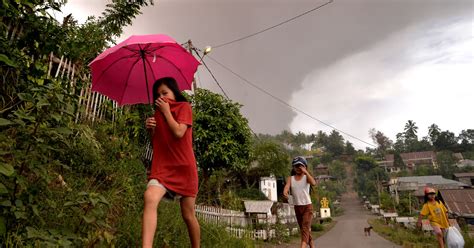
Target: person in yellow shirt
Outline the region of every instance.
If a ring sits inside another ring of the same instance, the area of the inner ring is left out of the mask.
[[[421,227],[421,222],[424,217],[428,217],[430,223],[437,238],[440,248],[444,248],[444,234],[446,229],[450,226],[448,220],[447,213],[448,211],[444,204],[436,197],[436,190],[432,188],[427,187],[425,190],[425,202],[419,216],[418,221],[418,226]]]

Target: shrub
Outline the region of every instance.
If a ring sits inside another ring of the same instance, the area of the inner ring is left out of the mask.
[[[249,188],[247,189],[241,189],[236,191],[236,193],[239,197],[243,199],[254,200],[268,200],[266,196],[258,189],[254,188]]]
[[[331,218],[327,218],[322,220],[325,222],[330,223],[334,220]]]
[[[311,229],[312,231],[316,232],[320,232],[324,230],[324,226],[320,224],[312,224]]]

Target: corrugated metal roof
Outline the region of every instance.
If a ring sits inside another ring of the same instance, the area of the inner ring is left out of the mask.
[[[422,152],[417,152],[405,153],[401,153],[400,156],[403,160],[418,160],[435,159],[436,155],[433,151],[426,151]],[[385,156],[385,160],[388,161],[393,161],[394,159],[394,154],[388,154],[386,155]]]
[[[398,179],[398,183],[414,183],[423,184],[430,185],[428,184],[434,185],[453,184],[461,186],[467,186],[467,185],[460,182],[444,178],[442,176],[438,175],[433,175],[435,176],[423,176],[403,177],[399,177]]]
[[[467,177],[474,177],[474,173],[455,173],[454,175],[456,178]]]
[[[247,210],[244,212],[249,213],[269,213],[272,206],[273,206],[273,202],[271,201],[244,201],[245,209]]]
[[[474,167],[474,160],[470,160],[464,159],[466,160],[462,160],[457,164],[455,165],[458,167],[465,167],[469,166]]]
[[[314,178],[318,180],[327,179],[335,179],[335,177],[328,175],[319,175]]]
[[[474,189],[448,189],[444,190],[440,190],[442,196],[448,208],[448,210],[462,216],[470,216],[470,217],[474,216]]]

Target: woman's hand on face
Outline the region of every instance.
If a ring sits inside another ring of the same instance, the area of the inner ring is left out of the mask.
[[[154,117],[149,117],[151,118],[147,118],[146,121],[146,128],[148,129],[152,129],[156,127],[156,121]]]
[[[169,104],[166,100],[165,98],[161,97],[156,100],[155,104],[159,109],[161,112],[165,114],[170,112],[170,108]]]

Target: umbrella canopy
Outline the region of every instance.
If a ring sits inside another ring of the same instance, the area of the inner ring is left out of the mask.
[[[107,96],[117,102],[120,106],[125,105],[144,103],[151,104],[153,98],[152,93],[153,83],[158,79],[166,77],[171,77],[175,79],[181,90],[188,90],[192,88],[192,83],[197,67],[201,64],[193,56],[168,35],[134,35],[125,40],[117,45],[106,50],[102,53],[89,64],[92,76],[92,90]]]

